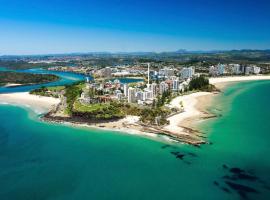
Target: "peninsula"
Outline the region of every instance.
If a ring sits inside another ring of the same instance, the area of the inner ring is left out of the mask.
[[[39,84],[51,82],[59,80],[59,77],[55,75],[47,74],[37,74],[25,73],[9,71],[0,71],[0,86],[13,87],[22,85]]]
[[[67,123],[77,126],[86,126],[94,128],[108,129],[123,132],[153,136],[163,135],[170,139],[194,145],[198,145],[206,142],[203,135],[196,129],[196,125],[200,120],[217,117],[206,110],[210,106],[212,97],[219,93],[219,90],[226,84],[232,82],[259,80],[270,80],[270,76],[260,75],[238,76],[214,77],[209,78],[204,75],[195,73],[195,69],[191,67],[183,69],[180,73],[180,77],[175,75],[179,72],[167,68],[160,72],[167,74],[161,77],[152,78],[151,73],[150,64],[146,64],[145,70],[146,82],[130,83],[122,83],[117,79],[111,80],[107,78],[101,78],[90,81],[88,77],[84,82],[79,82],[73,85],[53,87],[44,87],[31,91],[30,93],[0,94],[0,102],[23,104],[37,108],[40,104],[44,111],[50,111],[44,115],[42,119],[46,121],[61,123]],[[106,76],[110,76],[109,72],[105,72]]]

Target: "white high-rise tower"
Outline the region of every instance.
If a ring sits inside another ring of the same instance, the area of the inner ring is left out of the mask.
[[[150,63],[148,63],[148,86],[150,83]]]

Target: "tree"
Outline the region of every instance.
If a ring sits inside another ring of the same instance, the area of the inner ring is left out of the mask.
[[[190,82],[189,85],[189,89],[192,90],[196,90],[207,89],[209,85],[209,81],[206,77],[202,76],[198,76],[200,77],[193,78]]]

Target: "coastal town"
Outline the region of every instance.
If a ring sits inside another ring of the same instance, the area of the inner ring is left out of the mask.
[[[214,66],[209,66],[209,73],[196,73],[195,66],[184,67],[180,69],[177,69],[172,66],[166,66],[158,70],[149,63],[141,63],[140,66],[121,66],[107,67],[97,70],[85,67],[52,67],[47,70],[64,71],[82,73],[95,78],[86,77],[86,84],[80,96],[80,102],[87,104],[101,102],[105,102],[114,100],[123,101],[140,105],[152,105],[154,100],[160,95],[167,92],[177,95],[189,90],[189,84],[192,79],[200,76],[211,77],[236,76],[243,75],[241,76],[256,75],[260,74],[261,69],[255,65],[226,64],[218,64]],[[123,83],[118,79],[123,77],[130,78],[137,78],[138,82],[132,83]],[[99,95],[93,95],[95,94],[101,94]]]
[[[270,94],[270,0],[100,0],[0,0],[0,196],[0,200],[270,200],[270,132],[269,128],[270,112],[269,100]]]
[[[101,57],[65,56],[58,56],[54,57],[43,57],[19,58],[15,61],[2,60],[3,65],[9,67],[27,67],[31,73],[35,67],[43,66],[40,71],[57,76],[62,74],[65,76],[74,75],[80,77],[77,81],[73,81],[69,84],[37,87],[29,91],[30,95],[25,93],[16,94],[16,100],[30,104],[45,104],[46,101],[51,102],[44,106],[47,110],[42,119],[49,122],[68,123],[78,126],[84,125],[93,128],[109,129],[117,131],[144,135],[165,136],[172,140],[195,145],[199,145],[207,142],[201,132],[197,130],[196,123],[202,120],[218,117],[216,115],[206,110],[213,96],[219,93],[223,83],[251,80],[261,80],[268,79],[269,68],[268,64],[226,62],[222,63],[201,62],[192,64],[180,64],[174,61],[168,62],[150,61],[146,62],[145,59],[128,57]],[[14,95],[2,93],[1,97],[7,101],[14,102]],[[22,82],[9,80],[6,84],[6,88]],[[26,76],[32,76],[29,72]]]
[[[54,109],[44,116],[44,120],[62,123],[69,122],[75,124],[86,124],[91,127],[106,128],[127,132],[131,130],[142,133],[162,134],[174,140],[196,145],[206,142],[200,133],[191,124],[179,126],[181,120],[189,118],[188,106],[192,105],[192,109],[200,97],[206,98],[207,95],[218,93],[219,89],[214,86],[210,80],[220,79],[219,77],[239,77],[240,74],[243,77],[260,76],[260,68],[254,65],[243,66],[238,64],[218,64],[215,66],[209,66],[209,73],[201,73],[196,71],[196,67],[192,66],[184,67],[180,69],[176,69],[172,66],[167,66],[157,69],[153,63],[141,63],[140,67],[136,66],[121,66],[107,67],[96,70],[88,70],[84,67],[79,73],[84,73],[85,80],[74,85],[63,87],[50,87],[33,90],[30,94],[52,97],[56,97],[61,100]],[[74,72],[72,67],[50,67],[48,71],[57,71]],[[204,111],[199,114],[199,119],[207,119],[215,117],[215,115]],[[201,101],[207,105],[207,102],[201,98]],[[83,68],[76,67],[78,74],[78,70]]]

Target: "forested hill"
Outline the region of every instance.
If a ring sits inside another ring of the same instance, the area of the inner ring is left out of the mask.
[[[22,84],[36,84],[45,83],[49,82],[56,81],[60,78],[59,77],[55,75],[45,74],[33,74],[27,73],[9,72],[0,72],[0,84],[1,86],[9,83]]]

